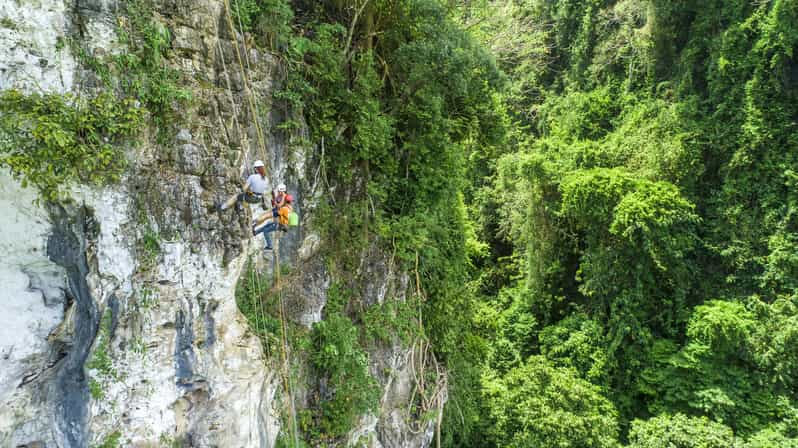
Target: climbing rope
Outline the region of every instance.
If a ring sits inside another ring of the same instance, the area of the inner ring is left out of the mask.
[[[227,23],[233,38],[233,43],[238,64],[241,70],[245,94],[256,129],[260,148],[262,153],[267,172],[271,173],[271,165],[267,153],[264,134],[260,125],[258,109],[253,97],[250,87],[250,83],[247,70],[245,69],[241,54],[241,50],[239,46],[236,30],[232,18],[230,10],[229,0],[224,0],[225,14]],[[245,40],[244,42],[245,51],[248,51]]]
[[[237,107],[232,94],[232,90],[230,78],[226,66],[223,50],[221,44],[221,40],[217,39],[217,46],[219,51],[224,77],[226,82],[228,98],[231,105],[233,116],[233,123],[236,129],[240,144],[240,140],[243,134],[238,115]],[[248,150],[242,146],[242,153],[245,159],[246,172],[249,173],[250,167],[248,154]],[[238,164],[240,161],[240,156],[237,162]]]
[[[291,378],[288,368],[289,362],[287,350],[289,346],[287,339],[287,329],[285,315],[286,317],[281,281],[281,269],[279,261],[280,235],[281,229],[275,230],[275,241],[273,259],[273,270],[275,277],[275,288],[277,288],[281,328],[281,336],[283,348],[282,353],[283,372],[285,384],[286,392],[289,398],[289,407],[294,443],[294,447],[299,448],[299,443],[295,404],[292,393]]]
[[[275,287],[277,288],[279,303],[279,311],[281,326],[281,357],[283,382],[286,395],[288,398],[290,422],[292,429],[295,447],[299,447],[299,441],[295,405],[288,366],[289,365],[287,332],[285,308],[281,284],[281,275],[279,263],[279,228],[275,235],[276,239],[273,262],[273,271],[275,275]],[[242,59],[235,26],[234,26],[230,10],[229,0],[224,0],[225,13],[227,24],[233,37],[233,43],[238,64],[242,74],[244,91],[256,129],[259,144],[267,172],[272,173],[270,161],[267,153],[264,135],[259,121],[260,115],[251,90],[249,78]],[[245,39],[243,43],[247,66],[249,68],[248,49]],[[228,79],[228,92],[232,98],[229,81]],[[262,312],[262,305],[259,300],[258,305]],[[239,13],[239,24],[241,22]]]
[[[228,96],[233,114],[233,121],[239,140],[239,144],[242,148],[242,152],[245,159],[246,172],[249,174],[250,166],[247,148],[242,145],[240,140],[244,134],[238,116],[238,110],[232,94],[232,88],[230,78],[227,69],[223,50],[221,44],[221,40],[217,40],[217,45],[222,65],[222,68],[226,83]],[[250,277],[250,291],[255,285],[257,289],[257,296],[255,318],[255,326],[260,330],[264,328],[264,323],[266,319],[266,314],[263,308],[261,298],[264,292],[262,288],[259,276],[256,276],[256,285],[251,284],[252,280]],[[228,144],[230,143],[228,138]]]

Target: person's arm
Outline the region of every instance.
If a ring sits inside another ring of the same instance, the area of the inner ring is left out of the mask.
[[[244,183],[242,190],[247,193],[249,193],[251,184],[250,181],[250,177],[248,177]]]

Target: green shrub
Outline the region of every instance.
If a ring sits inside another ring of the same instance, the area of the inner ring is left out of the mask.
[[[347,317],[336,313],[315,324],[312,332],[313,351],[310,357],[311,363],[320,374],[327,379],[328,397],[322,397],[319,410],[318,420],[321,432],[328,437],[342,437],[354,426],[358,417],[367,412],[376,410],[379,400],[380,390],[376,381],[368,371],[368,355],[361,347],[358,340],[359,330]]]
[[[161,248],[160,243],[161,239],[160,234],[148,226],[144,231],[142,236],[139,241],[140,254],[139,258],[141,266],[146,269],[154,267],[158,257],[161,252]]]
[[[485,375],[483,390],[490,402],[490,413],[496,425],[492,432],[498,445],[507,447],[574,448],[582,447],[609,448],[617,447],[618,424],[617,412],[611,403],[601,395],[599,388],[579,378],[573,370],[554,367],[543,357],[533,356],[523,365],[510,371],[504,376]]]
[[[274,354],[279,343],[281,327],[280,322],[269,310],[269,300],[278,300],[270,292],[271,279],[257,272],[253,263],[249,261],[243,273],[239,280],[235,291],[236,303],[240,312],[246,317],[250,329],[260,338],[264,351],[268,354]]]
[[[728,448],[734,446],[734,438],[731,429],[719,423],[714,422],[704,417],[688,417],[682,414],[670,415],[665,414],[644,421],[638,420],[633,421],[630,433],[630,448],[659,448],[665,446],[675,448]]]
[[[95,379],[91,378],[88,383],[89,389],[90,394],[93,400],[98,401],[96,400],[101,400],[104,398],[105,394],[101,383]]]
[[[54,94],[33,94],[27,95],[15,90],[8,90],[0,93],[0,165],[8,167],[25,184],[34,184],[44,200],[56,200],[63,189],[63,185],[73,182],[81,182],[100,185],[118,181],[126,165],[123,148],[126,139],[136,133],[142,124],[143,112],[132,99],[120,100],[107,92],[88,98]]]
[[[774,425],[756,433],[746,441],[744,448],[798,448],[798,431],[794,428],[785,428],[784,425]]]
[[[117,373],[115,369],[110,355],[112,322],[113,318],[111,309],[107,307],[101,319],[95,339],[93,352],[86,364],[86,368],[95,370],[101,375],[116,379]]]
[[[120,440],[122,436],[121,432],[115,431],[109,435],[105,437],[105,438],[101,444],[96,446],[96,448],[118,448],[120,445]]]
[[[362,314],[363,327],[366,339],[372,342],[390,343],[395,337],[404,344],[409,345],[415,337],[421,336],[418,320],[418,308],[419,304],[417,300],[402,301],[388,298],[381,304],[375,304],[368,307]]]

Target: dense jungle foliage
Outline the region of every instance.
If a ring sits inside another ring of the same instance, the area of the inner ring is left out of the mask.
[[[442,446],[607,447],[626,445],[636,447],[798,447],[798,133],[798,1],[563,0],[460,1],[392,0],[275,3],[252,1],[247,22],[285,55],[291,69],[282,98],[303,114],[311,128],[311,143],[324,148],[322,164],[335,193],[327,201],[332,213],[348,210],[326,230],[354,264],[339,263],[340,274],[356,272],[356,257],[374,243],[392,251],[411,271],[416,256],[422,285],[424,338],[430,339],[449,374],[450,397],[444,413]],[[283,25],[256,18],[269,9],[282,11]],[[281,25],[294,29],[290,39],[276,40]]]
[[[472,364],[479,370],[471,382],[458,382],[448,409],[448,442],[453,446],[569,446],[798,447],[798,294],[798,188],[798,1],[582,1],[472,1],[457,5],[453,14],[490,52],[510,81],[500,92],[511,122],[506,140],[494,148],[472,147],[466,201],[486,250],[471,258],[475,304],[470,336],[480,340],[485,362]]]
[[[284,87],[278,94],[289,117],[301,113],[309,126],[330,195],[323,200],[331,219],[319,221],[331,242],[332,267],[345,298],[314,335],[318,353],[360,341],[349,322],[366,322],[358,308],[358,260],[374,246],[390,251],[404,269],[418,274],[417,298],[424,327],[409,337],[430,340],[448,373],[449,398],[443,417],[441,446],[496,447],[783,447],[798,446],[798,232],[798,1],[530,0],[390,0],[326,1],[239,0],[234,3],[240,26],[282,56],[288,68]],[[363,394],[319,404],[323,414],[346,414],[345,401],[370,409]],[[325,358],[329,376],[342,368],[334,358]],[[345,423],[318,438],[342,436]]]

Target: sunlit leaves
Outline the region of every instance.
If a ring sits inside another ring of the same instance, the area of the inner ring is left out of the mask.
[[[659,448],[663,447],[676,448],[729,448],[733,446],[734,438],[731,429],[721,424],[711,421],[705,417],[689,417],[682,414],[670,415],[664,414],[645,421],[634,420],[630,434],[630,448]]]
[[[579,378],[572,369],[553,367],[544,357],[535,356],[500,378],[489,374],[484,378],[484,392],[491,401],[490,413],[496,424],[494,432],[499,446],[514,447],[569,448],[586,447],[605,448],[617,446],[617,413],[610,402],[603,397],[597,387]]]
[[[790,391],[794,383],[788,372],[794,371],[798,358],[787,341],[794,337],[796,332],[794,305],[784,300],[770,306],[752,297],[747,306],[740,302],[713,300],[696,307],[687,327],[688,342],[678,352],[675,345],[659,343],[652,352],[652,366],[644,371],[640,383],[643,392],[654,396],[649,408],[654,412],[670,410],[707,415],[743,434],[749,434],[774,418],[779,419],[788,416],[794,405],[790,404]]]
[[[556,365],[574,368],[579,372],[580,376],[598,385],[606,385],[609,370],[608,361],[608,355],[605,348],[607,344],[601,324],[583,314],[574,314],[567,317],[555,325],[549,326],[542,330],[539,335],[542,354]]]

